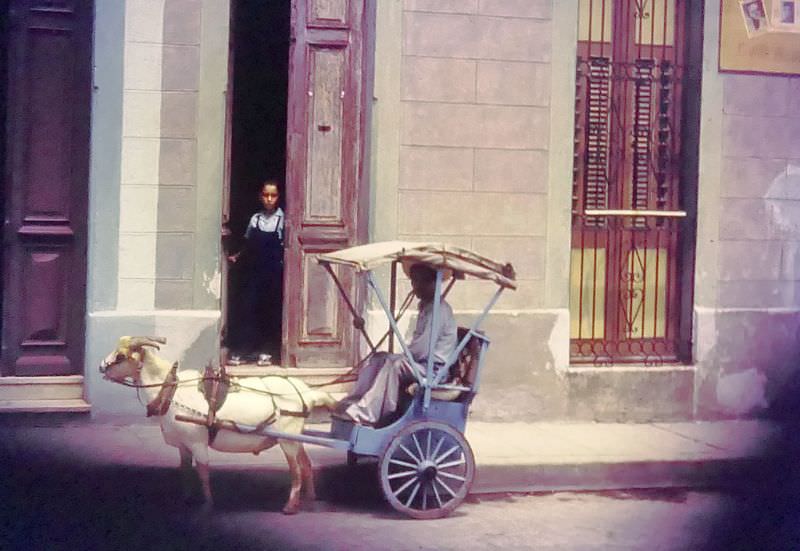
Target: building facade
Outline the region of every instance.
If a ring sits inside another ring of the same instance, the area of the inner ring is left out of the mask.
[[[0,402],[7,410],[90,410],[97,416],[140,413],[141,406],[128,390],[102,381],[96,367],[122,334],[166,336],[163,354],[191,367],[218,361],[231,305],[231,274],[222,242],[223,225],[237,235],[256,207],[252,193],[267,175],[283,178],[287,229],[281,366],[262,369],[322,380],[347,371],[360,349],[343,303],[312,255],[362,242],[398,239],[447,241],[515,266],[520,289],[504,295],[485,325],[492,342],[473,415],[478,419],[552,419],[645,420],[757,415],[781,407],[797,376],[800,254],[800,76],[719,72],[720,2],[576,0],[113,0],[7,0],[3,20],[9,55],[3,67],[5,213],[3,360]],[[469,320],[492,292],[480,282],[457,284],[450,299],[459,319]],[[376,307],[361,303],[373,333],[384,329]],[[53,116],[55,105],[71,118]]]

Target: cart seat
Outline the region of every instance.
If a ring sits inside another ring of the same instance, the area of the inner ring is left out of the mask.
[[[478,338],[472,336],[461,351],[456,362],[450,369],[450,375],[447,380],[448,383],[472,388],[477,374],[478,361],[480,350],[480,342]],[[431,398],[442,401],[458,401],[466,391],[455,389],[436,389],[431,391]],[[457,332],[457,337],[459,344],[470,329],[463,327],[458,327]],[[415,382],[408,385],[407,392],[413,396],[417,392],[419,385]]]

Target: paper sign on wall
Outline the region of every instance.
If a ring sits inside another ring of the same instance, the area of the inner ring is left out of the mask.
[[[800,0],[721,0],[720,57],[720,70],[735,72],[755,72],[789,74],[800,74]]]

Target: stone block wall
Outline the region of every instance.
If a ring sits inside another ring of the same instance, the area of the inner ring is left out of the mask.
[[[577,2],[545,0],[388,0],[377,5],[375,102],[373,106],[371,240],[444,241],[515,265],[519,288],[502,296],[483,326],[492,341],[472,415],[484,419],[524,419],[564,417],[568,392],[563,371],[568,365],[568,296],[569,214],[571,189],[575,36],[577,32]],[[495,285],[469,279],[456,284],[448,298],[462,326],[471,324],[495,291]],[[383,323],[373,304],[372,330],[379,333]],[[553,33],[559,23],[570,28],[556,37]],[[560,43],[563,54],[554,58],[553,51]]]
[[[798,256],[800,244],[800,78],[764,75],[721,75],[720,97],[721,101],[721,158],[718,196],[719,206],[717,264],[709,273],[717,273],[717,288],[711,309],[700,316],[697,329],[699,338],[698,415],[746,415],[784,408],[798,388],[800,355],[800,264]],[[703,264],[708,259],[698,256],[698,274],[704,274]]]
[[[201,0],[127,0],[125,6],[119,244],[120,257],[117,307],[121,310],[186,309],[197,308],[194,281],[198,250],[196,232],[198,216],[203,213],[198,208],[198,139],[200,132],[201,71],[203,67],[201,36],[204,12],[208,18],[210,8]],[[225,20],[218,23],[220,31],[225,31]]]
[[[91,198],[89,260],[90,269],[86,349],[85,392],[96,414],[132,413],[142,410],[134,394],[122,393],[101,379],[96,366],[121,335],[152,334],[168,338],[164,356],[196,368],[216,359],[219,342],[219,240],[222,192],[224,124],[228,49],[229,3],[217,0],[127,0],[97,3],[95,26],[95,89],[93,109]]]
[[[400,239],[445,241],[471,248],[490,257],[513,263],[518,271],[520,290],[501,299],[500,309],[528,309],[541,307],[544,288],[550,122],[552,2],[548,0],[511,1],[477,0],[458,1],[406,0],[403,6],[400,96],[399,176],[397,194],[397,235]],[[475,284],[452,296],[456,309],[472,309],[481,307],[485,297],[483,286]]]

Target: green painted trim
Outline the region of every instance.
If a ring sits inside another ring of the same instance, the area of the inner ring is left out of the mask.
[[[575,93],[575,61],[577,53],[579,0],[558,0],[553,6],[551,80],[549,170],[549,184],[547,204],[545,287],[544,307],[549,308],[569,308],[569,289],[571,230],[571,212],[573,172]],[[568,337],[564,346],[569,346]]]
[[[719,277],[720,198],[722,159],[723,112],[722,110],[724,76],[719,73],[718,66],[719,40],[719,20],[720,12],[718,0],[705,0],[701,109],[699,173],[698,190],[698,213],[696,253],[695,282],[695,307],[705,307],[714,308],[718,306]]]
[[[222,185],[224,178],[226,95],[228,72],[230,17],[229,3],[216,0],[203,0],[200,54],[200,76],[197,106],[197,157],[195,247],[195,268],[193,278],[193,309],[220,309],[220,295],[213,290],[213,280],[220,278],[220,236],[222,205]]]
[[[377,3],[375,42],[375,74],[372,122],[370,180],[370,220],[369,241],[379,241],[396,239],[398,230],[398,192],[400,169],[401,87],[402,46],[402,28],[403,4],[401,0],[383,0]]]
[[[93,88],[90,147],[89,204],[87,257],[87,313],[116,308],[118,288],[120,192],[122,144],[123,80],[125,7],[123,2],[95,1],[93,60]]]

